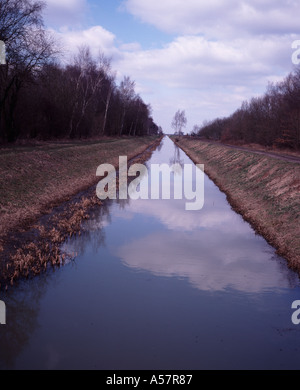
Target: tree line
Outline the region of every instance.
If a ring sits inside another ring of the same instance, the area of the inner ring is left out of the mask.
[[[200,136],[214,140],[219,140],[226,142],[257,143],[266,146],[286,147],[296,149],[300,149],[300,67],[296,67],[282,82],[269,84],[265,94],[261,97],[256,97],[242,103],[241,107],[234,112],[231,116],[223,118],[219,118],[205,123],[201,126],[194,126],[192,136]]]
[[[67,64],[63,64],[58,44],[46,29],[43,22],[44,3],[34,0],[0,0],[0,39],[5,45],[5,64],[0,65],[0,142],[13,142],[21,138],[33,139],[72,138],[83,138],[97,136],[117,136],[128,135],[132,136],[153,135],[162,133],[162,129],[153,122],[151,106],[145,103],[135,91],[135,82],[127,76],[117,85],[116,74],[111,65],[111,59],[100,52],[97,59],[93,57],[88,46],[78,47],[78,52]]]

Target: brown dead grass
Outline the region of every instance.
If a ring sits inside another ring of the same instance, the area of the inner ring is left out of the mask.
[[[6,182],[5,201],[8,208],[2,208],[2,213],[0,217],[2,229],[2,239],[0,239],[0,250],[5,254],[0,263],[0,272],[2,284],[6,289],[21,277],[27,277],[41,273],[50,266],[55,267],[63,265],[66,259],[66,254],[61,252],[61,244],[68,238],[80,233],[82,221],[90,217],[89,210],[97,205],[101,207],[102,203],[97,197],[95,191],[91,189],[99,180],[96,176],[97,167],[103,163],[109,163],[118,168],[119,155],[125,155],[135,163],[147,161],[160,142],[157,138],[149,137],[134,139],[119,139],[111,141],[109,145],[99,144],[70,146],[68,151],[60,147],[56,147],[42,160],[40,150],[29,151],[21,151],[13,164],[13,157],[9,152],[6,166],[11,166],[20,181],[23,175],[32,172],[31,186],[29,177],[25,177],[25,182],[18,183],[24,194],[21,199],[14,194],[15,184],[7,182],[7,177],[11,174],[2,169],[5,174],[0,181]],[[82,195],[75,201],[66,202],[61,210],[51,214],[53,207],[61,204],[83,190]],[[34,239],[24,239],[22,234],[30,229],[34,229],[38,232]],[[48,212],[50,216],[45,223],[41,222],[40,216]]]
[[[55,205],[68,199],[75,194],[87,188],[97,182],[96,171],[100,164],[107,163],[117,166],[119,156],[128,156],[129,159],[142,152],[156,140],[152,137],[130,138],[107,139],[93,143],[76,143],[52,144],[47,143],[32,147],[21,146],[13,148],[0,149],[0,239],[10,231],[19,228],[26,228],[40,215],[47,212]]]
[[[253,227],[257,232],[266,238],[269,243],[277,249],[278,254],[286,258],[290,267],[300,273],[300,164],[276,159],[272,157],[226,147],[215,143],[202,142],[198,140],[183,138],[176,143],[189,155],[194,162],[204,164],[206,173],[219,187],[223,191],[227,194],[228,200],[234,209],[240,213]]]
[[[31,275],[38,275],[50,266],[57,267],[64,265],[67,255],[61,251],[61,244],[68,238],[80,233],[82,221],[89,219],[89,209],[97,205],[101,207],[102,203],[94,194],[88,198],[84,196],[78,201],[67,207],[61,212],[54,214],[47,225],[39,223],[35,227],[39,233],[38,237],[33,241],[26,242],[22,243],[16,251],[11,253],[4,270],[2,273],[2,279],[9,282],[11,286],[21,277],[28,277]],[[8,284],[6,284],[6,289],[8,288]]]

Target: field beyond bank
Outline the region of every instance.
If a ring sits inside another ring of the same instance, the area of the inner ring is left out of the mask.
[[[234,149],[223,145],[205,142],[189,138],[179,138],[176,142],[178,146],[184,150],[195,163],[204,164],[206,173],[226,195],[231,206],[245,218],[253,227],[261,235],[273,246],[277,249],[277,253],[287,259],[289,266],[300,273],[300,164],[281,160],[265,155],[257,154],[253,152]]]
[[[79,192],[84,190],[100,181],[96,176],[97,167],[101,164],[108,163],[118,167],[119,156],[126,156],[130,159],[145,151],[150,146],[160,138],[155,136],[147,137],[137,137],[107,138],[95,141],[69,141],[57,143],[53,142],[22,146],[2,147],[0,151],[0,238],[13,229],[25,228],[29,225],[38,217],[60,203],[66,201]]]

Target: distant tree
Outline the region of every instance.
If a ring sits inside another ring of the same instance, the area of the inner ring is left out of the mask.
[[[187,121],[187,120],[184,109],[183,111],[179,110],[175,113],[175,115],[172,122],[172,127],[175,131],[175,135],[179,135],[179,136],[183,135],[183,131],[182,130],[186,127]]]
[[[199,133],[201,129],[202,128],[198,125],[194,125],[193,128],[192,133],[191,131],[191,136],[197,136]]]
[[[158,135],[161,136],[165,133],[163,133],[163,128],[160,126],[158,126]]]
[[[224,142],[255,143],[265,146],[274,146],[287,147],[296,149],[300,149],[300,66],[292,72],[281,82],[274,84],[269,84],[266,93],[260,97],[256,97],[242,103],[241,107],[236,110],[229,118],[216,119],[203,125],[200,130],[200,135],[210,139],[220,140]]]

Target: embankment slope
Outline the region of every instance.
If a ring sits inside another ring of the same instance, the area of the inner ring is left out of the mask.
[[[102,210],[104,214],[107,205],[97,198],[95,185],[100,179],[95,175],[99,164],[111,164],[117,168],[119,163],[119,156],[127,156],[129,162],[142,163],[148,159],[162,140],[158,137],[141,137],[139,138],[126,138],[110,139],[94,142],[85,142],[50,144],[42,144],[32,147],[15,147],[0,151],[0,173],[0,193],[2,197],[0,201],[0,288],[8,289],[8,285],[13,286],[17,279],[37,275],[47,270],[49,266],[59,267],[65,263],[66,259],[73,260],[76,255],[65,253],[60,246],[68,238],[81,233],[81,225],[82,221],[90,218],[93,213]]]
[[[185,151],[194,162],[204,164],[206,173],[226,195],[231,206],[238,212],[250,223],[257,233],[261,234],[269,243],[277,249],[277,253],[287,259],[289,267],[300,273],[300,164],[273,158],[267,155],[256,154],[250,151],[239,150],[218,144],[203,142],[189,138],[181,138],[175,143]]]
[[[119,156],[126,156],[130,159],[144,151],[158,139],[157,137],[125,137],[123,138],[110,138],[97,141],[48,143],[42,143],[32,146],[1,147],[0,152],[0,251],[1,249],[1,238],[8,232],[19,227],[27,227],[33,220],[49,210],[55,205],[67,200],[80,191],[84,190],[97,182],[96,172],[98,165],[107,163],[118,167]]]

